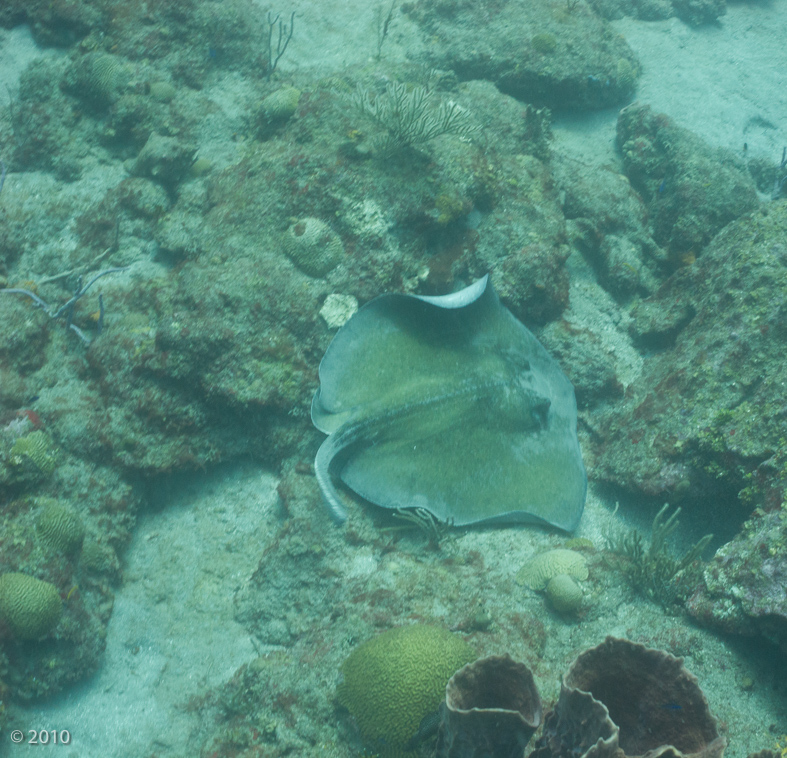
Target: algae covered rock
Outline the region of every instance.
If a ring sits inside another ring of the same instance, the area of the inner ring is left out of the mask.
[[[444,696],[446,684],[455,671],[476,657],[474,650],[459,637],[439,627],[417,624],[389,630],[360,645],[341,666],[344,679],[337,692],[340,703],[347,708],[356,721],[362,735],[371,744],[382,742],[394,749],[403,749],[418,730],[423,717],[436,710]]]
[[[151,178],[167,186],[171,186],[176,184],[187,175],[193,162],[197,147],[175,137],[163,136],[154,132],[150,136],[131,167],[131,173],[138,176]]]
[[[0,574],[0,617],[8,626],[15,637],[19,639],[36,639],[47,634],[58,624],[62,611],[62,603],[57,588],[52,584],[22,573],[13,573]]]
[[[493,82],[498,89],[523,101],[557,110],[581,110],[602,108],[624,102],[634,91],[639,74],[639,64],[625,40],[594,12],[590,4],[575,4],[559,8],[548,3],[531,3],[526,0],[505,0],[492,14],[483,3],[460,3],[447,14],[440,3],[408,3],[406,12],[416,25],[428,50],[428,60],[436,69],[453,70],[461,80],[482,79]]]

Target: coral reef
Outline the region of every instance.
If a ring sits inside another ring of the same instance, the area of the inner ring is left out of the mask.
[[[609,19],[615,19],[625,15],[648,21],[664,19],[672,16],[676,16],[691,25],[696,26],[712,23],[727,12],[726,0],[591,0],[591,6],[603,17]]]
[[[707,701],[695,678],[684,668],[682,659],[628,640],[607,637],[601,644],[580,654],[563,677],[560,699],[554,710],[547,715],[543,734],[537,743],[533,758],[561,758],[570,754],[586,756],[613,756],[621,752],[627,756],[639,756],[645,754],[721,758],[726,744],[709,709]]]
[[[395,628],[376,636],[359,646],[342,665],[343,680],[337,691],[338,700],[353,716],[363,738],[371,745],[379,743],[403,750],[417,732],[422,719],[437,708],[445,691],[446,683],[455,671],[476,656],[473,649],[459,637],[439,627],[421,624]]]
[[[23,573],[12,572],[0,574],[0,619],[6,623],[14,637],[21,640],[37,639],[47,634],[57,625],[62,613],[62,602],[57,589],[54,585]]]
[[[430,64],[437,68],[452,70],[462,79],[485,79],[493,82],[502,91],[524,101],[557,109],[589,109],[605,107],[623,102],[633,92],[639,72],[634,54],[620,36],[615,34],[588,4],[576,4],[554,13],[548,6],[511,0],[491,15],[484,7],[469,3],[460,5],[450,13],[442,12],[439,3],[421,3],[410,6],[408,12],[418,25],[428,43]]]
[[[487,657],[466,665],[455,673],[447,683],[445,700],[440,707],[440,723],[435,754],[438,758],[482,758],[489,755],[498,758],[520,758],[532,735],[541,724],[542,714],[541,700],[530,669],[524,664],[513,660],[509,655]]]

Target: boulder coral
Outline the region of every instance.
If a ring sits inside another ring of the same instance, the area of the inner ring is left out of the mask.
[[[365,642],[352,652],[341,668],[344,679],[337,691],[338,700],[353,715],[362,736],[372,747],[383,744],[394,750],[406,750],[409,742],[416,734],[423,718],[437,709],[445,693],[446,684],[455,671],[476,657],[472,647],[458,636],[438,627],[420,624],[389,630]]]
[[[11,572],[0,575],[0,617],[8,626],[14,637],[21,640],[36,639],[47,634],[58,624],[62,611],[62,602],[56,587],[52,584],[22,573]]]
[[[583,593],[581,588],[577,582],[570,576],[566,574],[558,574],[548,581],[546,588],[546,597],[553,608],[559,613],[567,615],[572,614],[580,609],[583,601]]]

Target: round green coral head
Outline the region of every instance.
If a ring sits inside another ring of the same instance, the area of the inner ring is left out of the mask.
[[[43,539],[52,547],[63,554],[70,555],[79,551],[82,545],[85,531],[81,520],[73,509],[49,498],[41,498],[39,501],[44,507],[37,519],[36,526]]]
[[[58,624],[62,611],[62,604],[57,588],[52,584],[22,573],[0,573],[0,615],[17,639],[36,639],[47,634]]]
[[[341,666],[344,679],[337,692],[340,703],[346,707],[354,718],[364,739],[376,747],[385,746],[395,750],[404,748],[417,731],[424,716],[436,710],[444,698],[446,684],[454,672],[477,657],[472,647],[459,637],[441,628],[420,624],[389,630],[360,645]]]

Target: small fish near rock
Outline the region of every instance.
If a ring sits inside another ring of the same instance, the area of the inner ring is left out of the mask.
[[[314,426],[329,435],[316,454],[315,472],[328,509],[338,523],[348,518],[335,483],[337,479],[368,502],[389,509],[421,508],[439,521],[459,526],[487,522],[536,522],[572,532],[580,522],[588,484],[576,431],[577,413],[573,386],[533,334],[502,305],[487,276],[460,291],[440,297],[385,294],[367,303],[339,330],[319,366],[320,384],[311,406]]]

